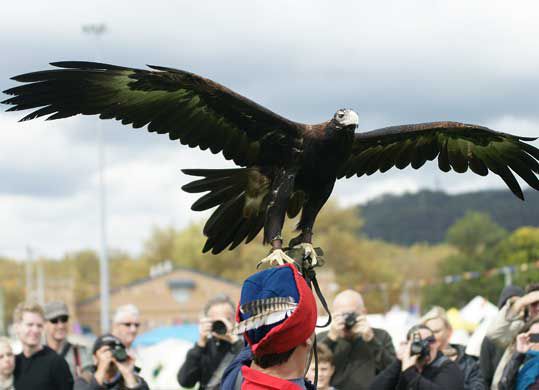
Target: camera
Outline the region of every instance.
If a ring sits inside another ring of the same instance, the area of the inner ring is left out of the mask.
[[[227,332],[227,328],[226,324],[222,321],[221,320],[217,320],[213,322],[211,327],[211,331],[219,335],[225,335]]]
[[[421,358],[430,355],[430,344],[432,340],[432,336],[421,340],[419,333],[414,333],[410,349],[410,356],[417,355]]]
[[[345,314],[344,325],[345,329],[349,330],[353,328],[353,327],[357,322],[357,313],[353,312],[352,312]]]
[[[110,346],[113,356],[118,362],[123,362],[127,360],[128,356],[127,352],[123,344],[119,343],[113,343],[115,344]]]

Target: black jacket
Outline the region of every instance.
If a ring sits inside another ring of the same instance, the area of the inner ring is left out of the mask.
[[[486,384],[489,388],[491,386],[495,371],[499,363],[504,352],[504,348],[497,345],[493,340],[486,336],[483,340],[481,346],[480,356],[479,358],[481,371]]]
[[[26,358],[23,353],[18,354],[15,360],[14,383],[16,390],[72,390],[73,386],[73,379],[67,363],[64,359],[53,350],[47,346],[43,346],[41,350],[35,353],[31,357]]]
[[[373,328],[374,338],[370,342],[366,342],[360,337],[353,340],[341,339],[333,341],[327,337],[327,331],[320,334],[320,342],[326,344],[332,351],[334,355],[334,360],[335,370],[330,384],[340,390],[360,390],[367,389],[370,383],[376,375],[387,367],[396,360],[395,350],[390,336],[385,330]]]
[[[455,361],[463,373],[464,377],[464,390],[487,390],[488,388],[483,378],[480,368],[478,359],[472,356],[465,353],[465,347],[461,345],[451,344],[451,346],[457,350],[457,358]]]
[[[128,388],[125,385],[123,378],[119,373],[115,380],[110,383],[101,385],[97,382],[94,376],[96,370],[96,366],[92,366],[86,368],[76,380],[73,390],[149,390],[149,387],[142,377],[141,377],[136,374],[135,375],[139,383],[136,387]]]
[[[197,344],[187,352],[186,358],[184,363],[177,374],[178,383],[183,387],[190,388],[194,386],[198,383],[200,384],[199,389],[201,390],[205,389],[214,372],[220,364],[222,359],[229,353],[237,355],[243,346],[243,342],[240,340],[233,344],[226,342],[218,342],[213,338],[208,340],[207,345],[203,348]]]
[[[413,366],[401,373],[401,361],[397,360],[391,365],[377,376],[368,389],[376,390],[464,390],[464,381],[463,374],[456,363],[447,358],[439,351],[436,359],[424,368],[420,374]]]

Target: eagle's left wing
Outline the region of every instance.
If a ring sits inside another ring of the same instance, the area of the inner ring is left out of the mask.
[[[534,189],[539,190],[539,181],[536,175],[539,174],[539,149],[522,141],[532,141],[538,138],[522,137],[495,131],[485,127],[455,122],[433,122],[387,127],[363,133],[356,133],[351,156],[339,171],[339,178],[344,177],[370,175],[377,171],[384,172],[395,166],[401,170],[409,165],[418,170],[426,161],[434,160],[438,156],[438,167],[446,173],[452,169],[459,173],[466,172],[468,168],[482,176],[487,175],[489,170],[500,176],[514,194],[523,200],[522,191],[511,170],[522,178]]]

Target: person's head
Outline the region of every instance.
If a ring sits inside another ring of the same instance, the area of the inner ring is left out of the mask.
[[[334,362],[334,356],[332,351],[324,344],[317,344],[318,370],[318,379],[317,388],[323,390],[329,389],[330,381],[335,369]],[[314,383],[315,371],[315,364],[314,359],[311,362],[307,375],[307,379]]]
[[[360,293],[352,289],[348,289],[343,291],[336,295],[333,302],[333,312],[335,315],[349,313],[355,313],[358,315],[363,315],[367,314],[363,299]]]
[[[432,332],[435,338],[438,343],[441,350],[444,350],[449,344],[450,339],[453,331],[452,327],[449,321],[445,310],[438,306],[434,306],[422,319],[422,324],[426,325]]]
[[[314,342],[314,330],[316,325],[317,313],[316,303],[312,292],[301,275],[293,265],[288,264],[282,266],[261,271],[249,277],[242,286],[241,297],[237,312],[237,320],[236,331],[243,334],[253,353],[253,362],[262,369],[288,364],[302,370],[306,368],[308,356]],[[256,316],[257,322],[253,320]]]
[[[527,318],[532,319],[538,316],[539,314],[539,300],[536,301],[531,303],[527,306],[527,311],[528,315]],[[539,291],[539,283],[534,283],[527,286],[525,291],[527,295],[528,294],[532,292]]]
[[[62,342],[66,339],[68,332],[68,328],[69,314],[67,306],[64,302],[54,301],[44,305],[45,329],[46,335],[48,340],[51,339],[58,343]]]
[[[127,357],[125,350],[125,346],[120,339],[110,334],[104,334],[96,339],[93,345],[92,350],[93,359],[94,363],[99,370],[103,364],[107,364],[106,371],[108,378],[113,378],[117,372],[117,366],[111,361],[111,357],[115,359],[115,351],[118,351]]]
[[[333,307],[332,314],[334,318],[342,317],[346,324],[350,324],[344,327],[344,338],[353,338],[355,336],[351,329],[358,316],[366,315],[367,311],[361,294],[354,290],[349,289],[341,292],[336,296],[333,302]]]
[[[128,304],[117,308],[113,317],[112,334],[121,340],[122,343],[129,349],[137,336],[140,325],[140,316],[138,308],[132,304]]]
[[[214,321],[223,318],[227,320],[231,323],[234,323],[235,317],[235,306],[232,300],[228,296],[224,294],[220,294],[209,300],[206,304],[204,308],[204,316],[209,319]]]
[[[427,354],[420,359],[427,363],[431,362],[435,360],[437,355],[440,348],[439,344],[430,328],[423,324],[419,324],[412,327],[407,333],[407,338],[406,336],[408,342],[412,341],[412,345],[416,341],[422,341],[427,346],[428,350]]]
[[[12,376],[14,370],[15,364],[15,359],[9,339],[5,337],[0,337],[0,378],[6,379]]]
[[[35,303],[21,302],[23,303],[18,304],[14,312],[14,321],[16,333],[24,348],[35,348],[40,347],[44,324],[44,313],[42,307]]]
[[[521,287],[513,285],[508,285],[503,288],[500,294],[497,305],[500,310],[506,303],[510,298],[515,297],[519,297],[523,296],[525,292],[524,291]]]

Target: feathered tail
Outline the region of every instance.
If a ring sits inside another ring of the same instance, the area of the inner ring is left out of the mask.
[[[223,169],[214,170],[206,169],[191,169],[181,170],[185,174],[204,178],[186,184],[181,188],[187,192],[192,193],[209,192],[200,198],[190,208],[195,211],[202,211],[218,206],[204,226],[203,232],[208,238],[202,252],[210,251],[214,254],[219,253],[226,248],[233,249],[245,240],[246,243],[250,242],[259,232],[263,228],[265,219],[266,197],[270,187],[270,179],[259,171],[257,167],[251,168]]]

